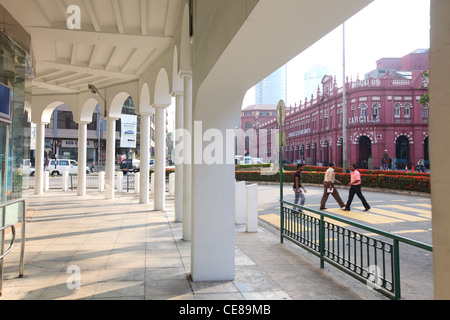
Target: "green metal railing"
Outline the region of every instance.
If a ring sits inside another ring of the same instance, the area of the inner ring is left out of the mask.
[[[401,300],[400,265],[400,251],[399,244],[403,243],[429,251],[433,250],[432,246],[361,224],[320,211],[296,205],[286,201],[280,201],[281,208],[280,213],[281,222],[280,226],[281,242],[285,239],[289,240],[307,250],[320,258],[320,267],[324,269],[324,263],[326,262],[364,283],[375,290],[392,299]],[[347,225],[387,238],[383,240],[349,229]],[[313,214],[308,215],[303,212],[308,211]],[[344,223],[346,227],[340,226],[339,223]]]
[[[3,273],[4,265],[4,259],[7,254],[11,252],[15,243],[16,233],[15,226],[10,224],[6,226],[6,208],[13,205],[17,204],[21,204],[21,247],[20,251],[19,272],[19,277],[23,277],[24,269],[24,257],[25,241],[26,207],[26,199],[16,199],[18,200],[13,200],[6,203],[0,204],[0,210],[2,213],[2,218],[0,222],[0,287],[0,296],[2,296]],[[4,249],[5,235],[7,229],[11,229],[12,235],[8,249],[5,251]]]

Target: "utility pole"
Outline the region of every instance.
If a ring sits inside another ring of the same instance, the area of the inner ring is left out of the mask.
[[[346,170],[348,166],[347,161],[348,163],[347,154],[347,122],[346,99],[346,74],[345,70],[346,66],[345,47],[345,24],[344,22],[342,26],[343,32],[343,97],[342,118],[343,140],[343,147],[342,151],[343,155],[343,172],[346,172]]]

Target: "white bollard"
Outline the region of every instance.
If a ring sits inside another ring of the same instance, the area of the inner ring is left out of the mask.
[[[99,172],[98,177],[98,191],[100,192],[104,192],[105,188],[105,172]]]
[[[170,173],[169,176],[169,196],[174,196],[175,194],[175,171],[174,173]]]
[[[64,171],[63,173],[62,171],[62,191],[68,191],[68,179],[69,175],[68,171]]]
[[[253,184],[248,186],[247,187],[247,195],[246,216],[247,228],[247,232],[258,232],[258,186],[257,184]]]
[[[117,172],[116,173],[117,187],[117,191],[118,193],[122,193],[123,191],[123,173],[120,171],[119,171]]]
[[[150,194],[154,194],[155,182],[155,174],[153,171],[151,174],[150,190]]]
[[[48,191],[49,189],[49,171],[44,171],[44,191]]]
[[[134,190],[135,193],[138,194],[140,193],[140,172],[136,172],[138,173],[135,173]]]
[[[246,191],[246,185],[245,181],[240,181],[242,182],[236,182],[235,187],[235,223],[238,225],[242,225],[246,223],[246,196],[247,198]]]

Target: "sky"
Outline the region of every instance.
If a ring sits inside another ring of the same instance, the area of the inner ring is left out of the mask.
[[[375,0],[374,2],[345,22],[345,70],[348,77],[364,79],[364,74],[376,69],[376,61],[381,58],[402,57],[417,49],[428,49],[430,44],[429,34],[430,30],[430,20],[429,16],[430,0]],[[342,87],[343,61],[343,30],[342,24],[312,46],[287,63],[288,67],[288,95],[286,105],[290,106],[305,100],[303,79],[305,72],[315,65],[326,66],[332,76],[336,76],[338,87]],[[254,104],[254,87],[247,92],[242,108]]]

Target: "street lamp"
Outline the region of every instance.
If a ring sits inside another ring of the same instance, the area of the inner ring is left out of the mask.
[[[104,97],[103,97],[95,86],[91,84],[88,84],[88,88],[92,94],[98,94],[103,101],[104,103],[104,116],[105,120],[107,118],[106,101]]]
[[[105,120],[107,118],[106,101],[95,86],[91,84],[88,84],[88,88],[90,91],[90,92],[94,94],[98,94],[103,101],[104,103],[104,116]],[[100,168],[101,162],[100,157],[101,159],[101,131],[100,118],[98,117],[97,123],[100,130],[98,134],[98,168]]]

